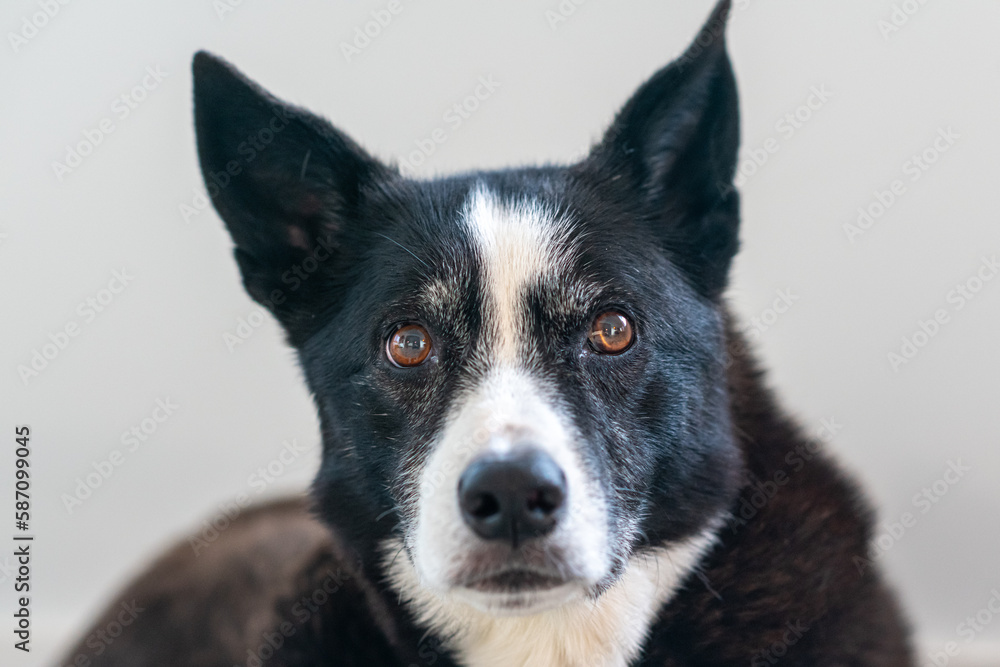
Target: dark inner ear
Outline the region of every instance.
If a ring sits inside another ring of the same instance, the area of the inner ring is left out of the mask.
[[[390,178],[392,173],[326,121],[306,111],[280,102],[222,60],[201,51],[194,58],[195,125],[202,171],[210,197],[236,243],[235,252],[246,288],[253,298],[271,309],[290,331],[319,297],[327,281],[323,280],[340,253],[365,191],[379,179]],[[309,269],[308,279],[302,279],[304,262]],[[321,263],[326,271],[316,269]]]
[[[623,179],[629,196],[635,199],[673,262],[682,268],[694,286],[707,297],[716,298],[725,287],[729,266],[738,246],[739,203],[732,185],[739,144],[738,98],[734,74],[726,51],[725,27],[730,8],[729,0],[719,3],[687,53],[652,76],[627,102],[604,137],[580,167],[601,179]]]

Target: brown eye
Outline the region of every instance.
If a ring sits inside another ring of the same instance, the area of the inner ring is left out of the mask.
[[[413,367],[419,365],[425,361],[429,354],[431,346],[431,340],[429,334],[422,326],[415,324],[406,324],[397,329],[387,342],[387,355],[394,364],[400,367]]]
[[[634,339],[633,329],[629,320],[622,314],[616,311],[607,311],[598,315],[593,322],[589,336],[590,343],[594,350],[603,354],[620,354],[629,348]]]

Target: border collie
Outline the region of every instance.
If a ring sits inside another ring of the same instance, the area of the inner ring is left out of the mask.
[[[281,322],[299,359],[321,419],[323,454],[310,502],[288,501],[244,511],[201,550],[183,543],[132,584],[96,625],[96,633],[113,625],[129,604],[128,626],[110,643],[84,640],[64,664],[100,665],[581,667],[770,665],[903,667],[912,664],[906,623],[868,555],[872,511],[851,481],[775,403],[722,300],[731,261],[738,246],[739,196],[732,186],[739,141],[738,99],[724,34],[730,2],[722,1],[685,55],[653,75],[622,108],[601,141],[577,164],[467,173],[428,181],[404,177],[315,114],[279,101],[218,57],[198,52],[193,67],[198,154],[212,202],[230,232],[246,290]]]

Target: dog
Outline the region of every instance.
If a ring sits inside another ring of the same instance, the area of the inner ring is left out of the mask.
[[[873,513],[852,480],[779,408],[722,297],[739,236],[739,194],[732,186],[739,142],[738,98],[724,33],[731,2],[719,2],[688,52],[643,83],[586,157],[575,164],[468,173],[427,181],[404,177],[312,112],[282,103],[216,56],[198,52],[193,65],[198,154],[211,200],[231,234],[246,291],[275,315],[296,351],[320,416],[323,452],[310,500],[289,500],[240,512],[201,551],[181,543],[120,595],[140,610],[119,637],[95,650],[84,640],[64,664],[151,666],[172,665],[562,667],[692,667],[746,665],[904,667],[912,664],[906,620],[868,553]],[[109,628],[121,611],[114,605],[94,628]]]

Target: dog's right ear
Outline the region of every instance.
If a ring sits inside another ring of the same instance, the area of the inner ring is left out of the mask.
[[[642,85],[620,111],[605,136],[581,165],[583,172],[625,188],[625,200],[639,204],[638,216],[646,218],[673,262],[683,269],[693,286],[708,298],[717,299],[725,287],[730,264],[738,247],[739,195],[732,186],[739,144],[739,114],[736,81],[726,48],[725,31],[732,0],[720,0],[692,45],[683,56],[661,69]]]
[[[381,179],[390,179],[394,173],[362,150],[352,140],[319,117],[277,100],[226,62],[210,54],[201,51],[193,57],[194,109],[198,151],[204,180],[214,206],[226,224],[236,245],[235,253],[248,293],[272,311],[294,338],[331,281],[327,279],[366,189]],[[302,280],[304,261],[309,275]]]

